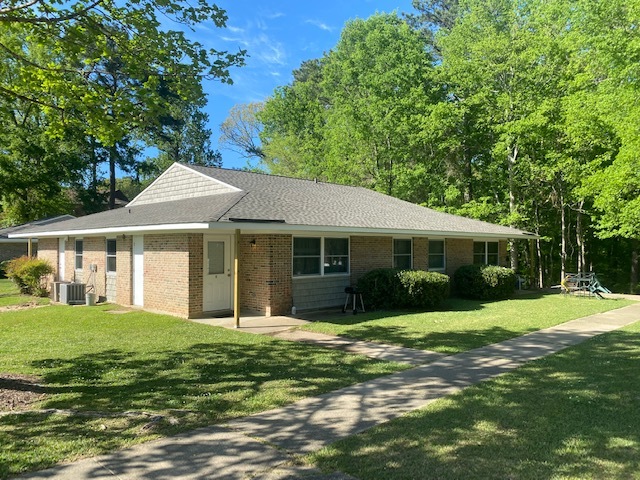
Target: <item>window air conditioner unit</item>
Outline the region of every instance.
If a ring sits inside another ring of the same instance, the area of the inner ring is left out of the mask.
[[[60,291],[59,302],[71,305],[86,303],[85,302],[86,285],[81,283],[61,283],[59,287]]]

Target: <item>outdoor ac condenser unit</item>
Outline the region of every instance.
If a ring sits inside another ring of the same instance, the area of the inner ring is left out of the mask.
[[[77,304],[81,304],[85,303],[85,299],[86,285],[82,283],[61,283],[59,287],[60,289],[60,296],[59,298],[61,303],[70,304],[70,305]]]

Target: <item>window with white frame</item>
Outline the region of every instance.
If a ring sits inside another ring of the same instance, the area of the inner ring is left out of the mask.
[[[499,251],[498,242],[474,242],[473,247],[474,248],[473,252],[474,264],[487,265],[499,265]]]
[[[83,266],[83,240],[81,239],[76,239],[75,242],[75,269],[78,270],[82,270]]]
[[[344,274],[349,272],[349,238],[311,237],[293,237],[293,276],[318,275]]]
[[[429,270],[434,271],[445,271],[445,240],[429,240],[428,261],[428,266]]]
[[[116,273],[116,239],[106,239],[106,273]]]
[[[407,270],[412,268],[412,239],[393,239],[393,264],[394,268],[401,269],[407,269]]]

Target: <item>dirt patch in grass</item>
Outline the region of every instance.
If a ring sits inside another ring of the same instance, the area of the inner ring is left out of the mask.
[[[32,404],[39,401],[43,400],[45,396],[44,387],[39,383],[40,379],[36,376],[5,373],[0,372],[0,412],[24,410]]]
[[[49,305],[43,305],[33,301],[21,304],[20,304],[4,306],[0,307],[0,313],[8,311],[12,311],[28,309],[34,308],[45,307]]]

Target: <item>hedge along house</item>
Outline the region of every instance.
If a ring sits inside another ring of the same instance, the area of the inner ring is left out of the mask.
[[[450,275],[461,265],[475,263],[506,264],[508,239],[533,238],[527,232],[435,211],[362,188],[248,172],[186,165],[175,163],[125,207],[59,223],[52,227],[34,227],[18,236],[39,236],[39,257],[48,259],[56,267],[56,279],[94,284],[98,296],[106,301],[189,317],[233,310],[237,318],[242,313],[273,315],[288,314],[294,305],[300,310],[339,306],[344,300],[344,288],[355,283],[366,272],[376,268],[391,267],[442,271]]]

